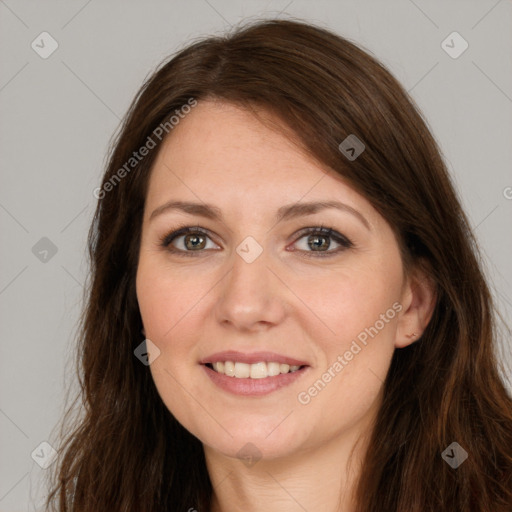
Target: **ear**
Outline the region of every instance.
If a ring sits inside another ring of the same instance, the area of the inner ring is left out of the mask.
[[[418,266],[407,276],[402,292],[401,303],[403,307],[398,320],[395,344],[395,348],[403,348],[420,339],[432,316],[436,302],[436,290],[435,284],[425,271]]]

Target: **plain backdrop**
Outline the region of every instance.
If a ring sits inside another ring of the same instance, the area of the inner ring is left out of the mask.
[[[0,512],[37,511],[46,492],[41,482],[45,472],[31,455],[47,449],[63,411],[65,392],[77,386],[73,362],[75,331],[81,305],[83,285],[87,272],[85,252],[86,235],[96,202],[92,191],[99,185],[109,142],[134,95],[148,74],[165,58],[195,38],[221,32],[247,18],[296,17],[318,23],[358,43],[382,61],[405,86],[420,107],[441,147],[480,244],[489,278],[499,309],[510,326],[512,315],[512,221],[512,1],[502,0],[390,0],[358,1],[282,0],[50,1],[1,0],[0,5],[0,147],[1,151],[0,222],[2,241],[0,248],[0,437]],[[502,337],[499,359],[510,357],[510,338]],[[57,48],[50,56],[45,55],[57,44]]]

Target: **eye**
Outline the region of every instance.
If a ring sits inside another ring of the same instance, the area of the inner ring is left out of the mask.
[[[191,227],[187,226],[173,231],[161,239],[161,245],[166,248],[171,252],[187,256],[194,256],[196,252],[200,252],[206,249],[211,249],[211,247],[207,247],[207,242],[210,238],[206,231],[198,226],[196,227]],[[219,247],[214,244],[216,249]]]
[[[299,250],[304,253],[303,255],[307,257],[327,257],[332,256],[349,248],[353,247],[353,243],[347,238],[332,228],[317,227],[315,228],[307,228],[298,233],[302,235],[295,244],[296,246],[300,240],[305,239],[305,245],[303,242]],[[330,250],[333,240],[335,244],[338,244],[338,248]]]
[[[299,239],[293,244],[296,246],[300,240],[305,239],[307,243],[302,243],[298,249],[305,257],[329,257],[341,252],[349,248],[353,247],[353,243],[343,235],[331,228],[320,227],[315,227],[305,228],[298,233]],[[218,245],[213,243],[208,233],[208,231],[200,227],[185,226],[172,231],[160,239],[160,245],[175,254],[187,256],[196,256],[208,249],[218,250]],[[331,248],[333,242],[339,246],[334,249]],[[212,242],[214,247],[208,247],[208,241]],[[292,249],[291,253],[297,250],[297,249]]]

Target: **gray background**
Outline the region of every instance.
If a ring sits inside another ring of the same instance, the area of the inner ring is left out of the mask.
[[[0,360],[0,512],[36,511],[44,495],[43,470],[30,456],[43,440],[51,442],[64,407],[65,391],[76,387],[73,362],[74,338],[86,272],[85,239],[96,201],[92,192],[99,184],[109,140],[144,78],[162,59],[196,37],[219,32],[247,17],[295,16],[317,22],[359,43],[382,61],[408,89],[424,113],[441,146],[481,246],[493,292],[509,326],[512,315],[511,283],[512,157],[512,1],[466,0],[321,1],[289,0],[102,1],[30,2],[0,0],[0,139],[1,153],[0,224],[2,234],[0,274],[1,347]],[[455,30],[469,43],[469,48],[455,60],[446,53],[440,43]],[[60,46],[51,56],[44,60],[30,46],[44,30],[50,33]],[[500,358],[506,357],[510,372],[510,337],[503,337]],[[57,248],[56,254],[44,253],[46,236]]]

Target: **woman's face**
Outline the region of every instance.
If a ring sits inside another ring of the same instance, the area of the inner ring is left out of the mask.
[[[381,400],[381,391],[394,349],[404,339],[401,324],[411,294],[404,280],[399,248],[391,228],[366,199],[354,191],[335,172],[324,169],[297,149],[285,136],[260,124],[252,114],[226,103],[200,102],[174,129],[162,147],[151,175],[145,209],[137,279],[137,294],[146,336],[161,351],[149,368],[163,402],[181,424],[211,449],[229,456],[245,456],[251,449],[259,456],[274,458],[313,449],[340,437],[360,432],[371,420]],[[169,236],[181,227],[189,227],[192,232]],[[287,365],[301,368],[289,374]],[[337,202],[338,208],[319,205]]]

